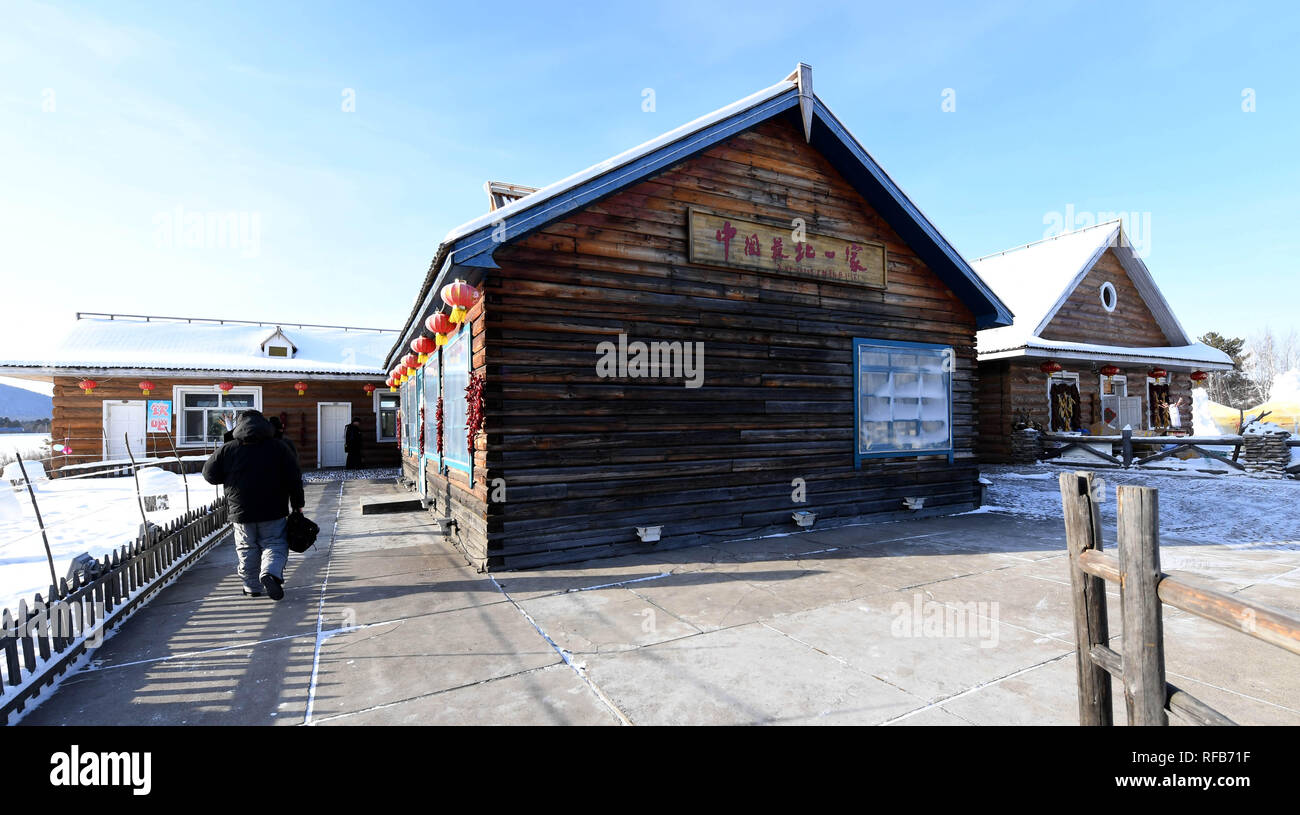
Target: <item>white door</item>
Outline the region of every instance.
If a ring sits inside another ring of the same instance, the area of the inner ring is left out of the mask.
[[[340,403],[318,403],[318,467],[343,467],[346,462],[346,455],[344,450],[346,426],[351,422],[351,404],[346,402]]]
[[[105,439],[104,456],[106,460],[125,460],[129,458],[126,442],[129,437],[130,451],[137,460],[147,457],[145,447],[146,421],[146,403],[142,401],[104,401],[103,406],[103,423]]]

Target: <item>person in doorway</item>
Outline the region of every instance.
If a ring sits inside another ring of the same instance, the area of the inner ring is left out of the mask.
[[[293,456],[295,461],[298,461],[298,452],[295,444],[285,434],[282,420],[278,417],[273,416],[268,420],[274,430],[274,437],[278,439],[288,446]]]
[[[362,437],[361,422],[360,418],[355,418],[345,427],[345,437],[346,469],[353,470],[362,468]]]
[[[239,573],[245,595],[256,598],[264,592],[276,601],[283,598],[284,570],[288,554],[286,531],[288,511],[301,512],[305,502],[301,473],[297,459],[286,444],[276,440],[274,428],[258,410],[246,410],[241,413],[232,432],[233,443],[223,445],[204,463],[203,476],[208,483],[224,485],[230,519],[234,528]]]

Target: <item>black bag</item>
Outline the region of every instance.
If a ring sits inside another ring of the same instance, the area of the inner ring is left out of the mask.
[[[293,552],[298,553],[304,552],[314,544],[320,531],[319,526],[300,512],[293,512],[288,516],[286,534],[289,549]]]

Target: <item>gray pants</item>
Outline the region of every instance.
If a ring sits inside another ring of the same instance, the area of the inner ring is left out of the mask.
[[[286,517],[271,521],[233,524],[238,562],[237,574],[242,578],[245,588],[254,591],[263,591],[260,576],[269,574],[283,580],[283,572],[288,558],[288,544],[286,534]]]

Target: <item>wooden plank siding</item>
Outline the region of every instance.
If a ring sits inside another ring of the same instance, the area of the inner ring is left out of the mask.
[[[1163,347],[1171,344],[1112,249],[1107,249],[1085,276],[1041,333],[1043,339],[1132,347]],[[1107,312],[1101,303],[1100,290],[1104,282],[1111,282],[1118,294],[1114,312]]]
[[[794,117],[768,121],[498,250],[485,282],[486,479],[504,478],[508,500],[486,505],[485,568],[521,568],[655,548],[638,542],[634,526],[663,524],[662,549],[764,532],[792,531],[792,510],[817,511],[820,526],[902,509],[903,497],[924,496],[929,511],[967,509],[977,501],[974,321],[972,314],[820,154],[808,146]],[[872,459],[854,470],[854,337],[942,344],[955,348],[952,405],[956,463],[943,456]],[[889,285],[886,290],[780,274],[690,265],[687,253],[687,211],[689,207],[783,224],[802,217],[808,231],[845,239],[872,239],[887,245]],[[703,388],[689,389],[681,379],[599,378],[596,346],[623,333],[632,341],[703,342]],[[807,503],[791,502],[795,478],[807,484]],[[473,499],[486,499],[486,487],[476,476]]]
[[[364,443],[363,457],[366,467],[392,467],[398,464],[397,445],[392,442],[376,442],[374,400],[363,392],[364,380],[310,380],[305,394],[300,397],[292,386],[296,379],[271,380],[243,379],[232,375],[225,378],[239,387],[259,386],[262,390],[262,411],[267,417],[280,416],[286,421],[286,435],[298,448],[300,467],[315,470],[317,462],[317,402],[351,402],[353,418],[361,418]],[[53,466],[90,462],[101,459],[103,424],[103,402],[120,400],[143,401],[154,399],[173,400],[173,386],[213,388],[215,379],[166,378],[150,374],[155,389],[146,397],[136,385],[143,377],[96,376],[99,385],[92,394],[83,394],[78,385],[81,377],[53,377],[52,437],[55,442],[71,437],[74,455],[55,459]],[[148,433],[146,441],[149,456],[172,456],[167,434]],[[179,446],[177,434],[181,420],[179,404],[174,406],[172,442],[182,456],[204,454],[204,448]],[[382,376],[377,376],[373,383],[382,388]]]

